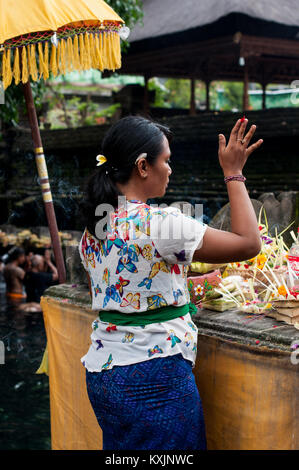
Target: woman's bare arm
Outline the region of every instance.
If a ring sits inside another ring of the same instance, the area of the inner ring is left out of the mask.
[[[198,247],[194,254],[193,261],[201,261],[215,263],[238,261],[249,259],[257,255],[260,250],[261,245],[259,231],[256,216],[244,183],[239,181],[228,181],[227,187],[230,205],[231,219],[231,232],[226,232],[208,227],[205,233],[202,245]],[[248,120],[242,121],[238,120],[231,133],[227,147],[224,135],[219,135],[219,160],[225,176],[240,175],[249,155],[263,143],[262,139],[248,147],[248,146],[257,126],[252,126],[244,139],[245,130]]]

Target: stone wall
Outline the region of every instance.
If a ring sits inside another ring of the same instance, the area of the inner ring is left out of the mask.
[[[219,209],[227,203],[227,194],[218,160],[218,133],[223,133],[228,137],[231,128],[238,116],[232,113],[203,113],[196,116],[172,116],[158,120],[170,126],[174,134],[172,145],[172,164],[173,172],[167,192],[163,200],[155,201],[168,203],[179,200],[187,200],[192,203],[201,202],[208,219],[214,216]],[[84,182],[95,166],[95,157],[101,150],[101,141],[109,126],[105,125],[63,130],[45,130],[41,132],[56,211],[61,229],[81,229],[77,209]],[[251,197],[257,198],[264,192],[273,192],[276,197],[281,191],[297,190],[298,184],[298,158],[297,143],[299,131],[299,109],[284,109],[247,113],[250,122],[255,122],[258,126],[255,139],[264,138],[264,146],[249,158],[244,171]],[[14,213],[14,217],[9,222],[22,225],[26,219],[29,225],[36,223],[45,226],[43,209],[32,147],[31,133],[29,129],[9,130],[0,151],[0,162],[1,166],[0,179],[0,223],[5,223]]]

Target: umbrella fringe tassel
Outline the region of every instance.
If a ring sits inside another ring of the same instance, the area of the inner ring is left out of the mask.
[[[100,33],[80,33],[66,39],[61,38],[58,43],[57,48],[53,43],[50,54],[50,41],[42,42],[20,46],[13,49],[5,49],[1,56],[2,62],[0,75],[3,82],[3,88],[6,89],[14,79],[15,84],[21,83],[25,83],[31,78],[34,82],[42,78],[46,80],[51,72],[55,78],[59,73],[64,74],[67,72],[87,70],[94,68],[102,71],[106,69],[115,71],[121,67],[121,51],[119,34],[116,32],[102,32]]]
[[[100,70],[104,70],[103,62],[101,53],[100,48],[100,40],[101,40],[99,36],[97,34],[95,37],[95,62],[99,64],[99,68]]]
[[[22,79],[21,77],[22,83],[27,83],[29,79],[29,73],[27,59],[27,53],[26,48],[24,45],[22,48]],[[5,85],[4,88],[5,90]],[[32,78],[34,78],[33,76]]]
[[[16,86],[17,85],[19,84],[21,79],[20,66],[19,53],[19,49],[17,48],[14,55],[14,61],[13,74]]]
[[[38,71],[36,59],[36,54],[35,45],[32,44],[31,46],[27,46],[27,50],[28,64],[29,69],[28,72],[34,81],[37,81],[38,77]],[[43,61],[43,55],[42,58],[40,53],[39,62],[40,69],[42,66],[41,61]],[[38,44],[38,48],[41,49],[41,44]]]
[[[74,38],[73,43],[73,65],[75,69],[75,70],[79,71],[81,70],[81,66],[79,52],[79,41],[78,36],[77,34]]]

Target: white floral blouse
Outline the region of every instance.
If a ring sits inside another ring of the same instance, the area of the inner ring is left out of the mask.
[[[83,265],[91,280],[92,298],[92,309],[99,311],[117,311],[128,314],[144,312],[168,305],[181,306],[191,302],[187,286],[187,271],[196,249],[202,241],[207,226],[192,218],[184,215],[179,209],[172,207],[156,208],[139,201],[126,201],[126,206],[109,214],[104,240],[98,240],[85,229],[79,245],[79,252]],[[140,326],[121,326],[95,319],[92,324],[91,345],[87,353],[81,360],[84,366],[91,372],[97,372],[118,366],[136,363],[158,357],[164,357],[180,353],[194,365],[197,345],[197,329],[189,313],[172,320]]]

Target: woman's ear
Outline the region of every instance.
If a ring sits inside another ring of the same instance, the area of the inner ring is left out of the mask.
[[[147,171],[147,168],[146,161],[147,160],[144,159],[140,160],[137,164],[137,166],[140,176],[144,178],[144,177],[148,176],[147,175],[143,173]]]

